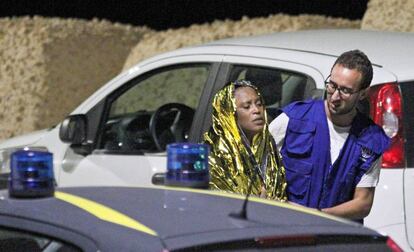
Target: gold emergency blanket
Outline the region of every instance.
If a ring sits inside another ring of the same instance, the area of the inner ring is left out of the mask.
[[[271,143],[267,120],[267,116],[265,111],[265,126],[262,132],[255,136],[250,148],[256,160],[259,165],[267,161],[264,179],[264,184],[260,177],[255,175],[256,173],[254,164],[250,161],[248,152],[246,148],[249,148],[243,144],[240,133],[238,129],[235,115],[236,109],[234,94],[235,86],[232,84],[225,87],[217,93],[213,101],[212,124],[212,128],[204,134],[204,142],[210,145],[209,165],[210,173],[210,189],[223,190],[243,194],[247,194],[249,185],[252,181],[253,185],[251,193],[258,196],[261,194],[261,188],[265,186],[267,199],[275,199],[283,201],[287,201],[286,190],[286,184],[284,167],[278,167],[276,162],[275,153],[279,155]],[[266,150],[268,152],[263,155]]]

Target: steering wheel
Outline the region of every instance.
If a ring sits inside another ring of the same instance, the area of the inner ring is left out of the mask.
[[[147,126],[150,119],[150,115],[142,115],[138,116],[132,116],[124,118],[120,121],[117,130],[117,142],[123,144],[119,146],[114,146],[114,148],[119,149],[125,151],[150,150],[155,148],[152,138],[148,130]]]
[[[149,127],[151,135],[158,151],[163,151],[166,149],[166,145],[173,142],[181,142],[185,141],[188,136],[189,131],[191,126],[194,114],[194,109],[183,104],[177,103],[167,103],[167,104],[160,106],[152,115],[149,123]]]

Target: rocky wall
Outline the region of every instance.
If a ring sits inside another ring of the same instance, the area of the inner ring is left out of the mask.
[[[68,19],[33,17],[24,17],[22,18],[0,18],[0,139],[52,126],[61,120],[94,91],[121,71],[125,61],[131,49],[141,38],[144,33],[151,31],[144,27],[135,27],[96,20],[88,21],[76,19]]]
[[[142,40],[134,47],[124,65],[124,70],[144,59],[157,54],[186,46],[194,45],[225,38],[242,36],[257,35],[273,32],[302,30],[309,29],[334,28],[349,28],[360,29],[360,20],[353,21],[340,18],[333,18],[316,15],[305,15],[291,16],[282,14],[278,14],[263,18],[252,18],[244,17],[238,21],[233,21],[229,20],[221,21],[199,25],[193,25],[186,28],[174,29],[153,33],[146,34]]]
[[[414,32],[414,0],[370,0],[368,3],[368,7],[366,11],[362,20],[361,29],[374,30],[388,31],[409,32]]]

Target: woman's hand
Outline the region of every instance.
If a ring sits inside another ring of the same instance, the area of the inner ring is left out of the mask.
[[[266,190],[264,186],[262,186],[260,196],[260,198],[267,198],[267,194]]]

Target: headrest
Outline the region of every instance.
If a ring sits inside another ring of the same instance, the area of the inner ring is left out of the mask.
[[[254,85],[257,86],[264,100],[266,105],[272,105],[281,100],[282,90],[282,80],[280,72],[276,70],[265,69],[261,68],[251,68],[247,70],[245,75],[245,79],[249,81]]]

